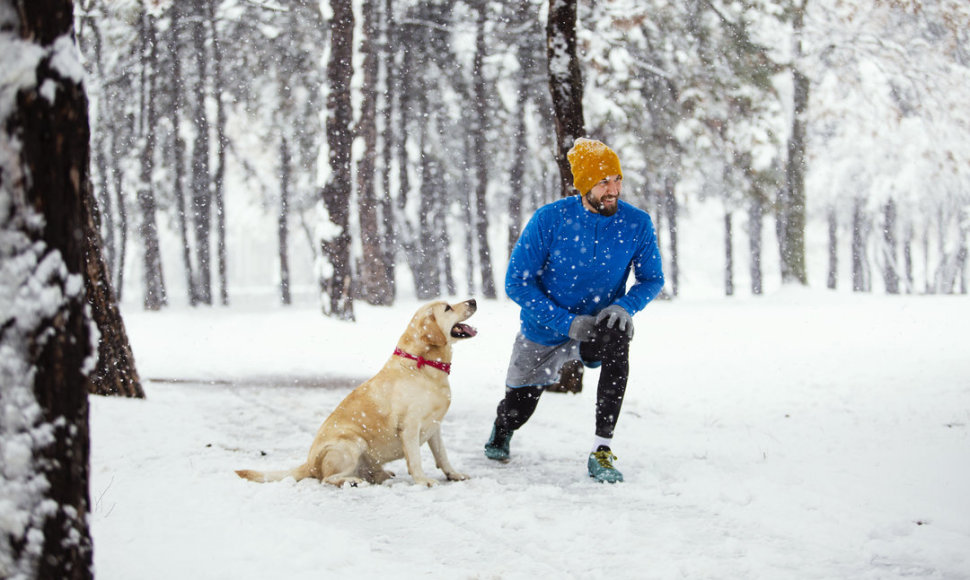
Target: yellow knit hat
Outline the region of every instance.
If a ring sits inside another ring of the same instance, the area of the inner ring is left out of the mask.
[[[580,193],[585,195],[600,181],[607,176],[618,175],[622,176],[620,161],[616,153],[600,141],[583,138],[577,138],[573,146],[567,154],[573,176],[573,182],[575,187]]]

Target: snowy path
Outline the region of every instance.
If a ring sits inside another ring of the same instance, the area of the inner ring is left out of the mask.
[[[395,577],[503,578],[970,578],[970,362],[965,346],[968,330],[952,322],[970,320],[970,301],[935,299],[880,300],[810,294],[750,301],[654,305],[638,319],[633,375],[614,447],[628,481],[616,486],[595,485],[585,477],[595,371],[580,395],[545,394],[534,419],[512,439],[513,462],[501,466],[480,454],[499,394],[516,312],[506,303],[486,303],[474,321],[480,332],[477,342],[457,346],[452,408],[442,429],[453,465],[472,476],[468,482],[445,483],[425,447],[425,469],[443,482],[432,490],[411,485],[402,461],[389,466],[399,476],[384,485],[337,490],[312,481],[255,484],[238,479],[231,471],[242,467],[283,468],[300,464],[316,428],[347,390],[254,384],[147,383],[147,401],[93,398],[92,516],[98,578],[340,578],[380,574]],[[316,370],[379,368],[396,338],[368,336],[368,328],[403,327],[412,309],[404,306],[390,310],[367,310],[351,328],[302,311],[188,313],[182,320],[136,313],[128,318],[137,359],[145,377],[313,376],[308,351],[316,352]],[[337,331],[346,338],[323,354],[318,347]],[[381,341],[380,353],[360,348]]]

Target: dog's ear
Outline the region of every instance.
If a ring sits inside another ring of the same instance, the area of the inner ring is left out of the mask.
[[[422,319],[421,328],[421,334],[422,338],[428,345],[435,346],[443,346],[447,344],[447,338],[442,331],[436,320],[435,313],[432,311]]]

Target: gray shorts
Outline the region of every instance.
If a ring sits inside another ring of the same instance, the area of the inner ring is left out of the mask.
[[[516,336],[508,369],[506,381],[506,386],[512,388],[526,386],[547,386],[558,382],[562,365],[567,361],[580,359],[579,347],[580,343],[574,339],[555,346],[546,346],[530,341],[520,331]]]

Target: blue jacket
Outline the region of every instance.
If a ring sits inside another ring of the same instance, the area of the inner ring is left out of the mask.
[[[658,295],[664,284],[661,258],[652,221],[647,213],[621,200],[614,216],[606,217],[589,211],[583,206],[579,196],[570,196],[538,208],[523,231],[512,252],[505,280],[505,289],[508,296],[521,307],[521,332],[530,340],[550,347],[568,341],[568,330],[576,315],[592,315],[613,304],[618,304],[633,316]],[[627,291],[627,280],[632,269],[635,277],[635,284]]]

